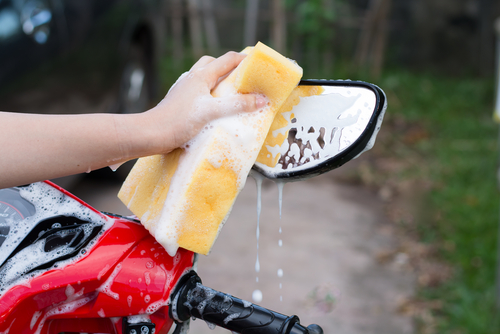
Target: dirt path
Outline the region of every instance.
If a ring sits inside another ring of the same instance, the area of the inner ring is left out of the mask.
[[[281,221],[278,208],[278,190],[275,184],[268,181],[264,183],[262,191],[262,210],[260,222],[259,256],[260,272],[255,271],[256,257],[257,193],[255,183],[251,178],[238,198],[230,217],[210,255],[200,257],[199,272],[204,284],[211,287],[250,301],[254,290],[261,289],[263,296],[261,305],[287,315],[296,314],[304,325],[316,323],[322,326],[326,334],[395,334],[414,333],[411,319],[397,312],[398,305],[413,293],[415,279],[412,274],[404,269],[406,257],[397,255],[393,262],[381,264],[376,256],[396,243],[395,237],[385,231],[386,219],[383,213],[381,200],[363,188],[335,182],[331,175],[324,175],[305,182],[285,184]],[[75,193],[101,210],[126,214],[126,210],[114,197],[117,192],[118,186],[99,189],[97,184],[87,183]],[[202,334],[228,333],[222,329],[211,331],[203,321],[192,321],[190,333]],[[280,268],[283,273],[281,278],[278,274]]]

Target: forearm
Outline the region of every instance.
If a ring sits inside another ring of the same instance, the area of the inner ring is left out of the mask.
[[[0,188],[85,172],[121,162],[156,151],[155,147],[149,147],[150,143],[147,133],[141,133],[141,124],[146,118],[145,114],[118,115],[112,114],[60,115],[36,115],[12,113],[0,113],[0,139],[2,156],[0,160]]]
[[[213,98],[210,93],[221,77],[225,76],[237,66],[245,56],[232,51],[218,58],[203,57],[191,68],[190,74],[182,77],[157,106],[143,113],[131,114],[42,115],[0,112],[0,188],[29,183],[89,171],[144,156],[168,152],[183,145],[195,136],[208,123],[213,120],[242,112],[250,112],[266,106],[267,101],[263,96],[248,94],[237,94],[221,98]]]

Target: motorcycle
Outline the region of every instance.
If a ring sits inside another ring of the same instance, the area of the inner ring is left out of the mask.
[[[198,255],[181,248],[172,258],[136,219],[98,211],[50,181],[46,181],[0,190],[0,334],[19,333],[51,334],[64,333],[116,333],[127,334],[168,333],[175,323],[174,334],[187,333],[191,317],[202,319],[211,325],[225,328],[235,333],[320,334],[324,331],[317,325],[302,326],[297,316],[287,316],[205,286],[196,272]],[[275,167],[255,163],[254,171],[268,178],[279,180],[297,180],[317,175],[338,167],[370,148],[373,144],[387,106],[384,93],[378,87],[362,82],[319,80],[303,80],[299,85],[323,87],[321,95],[302,99],[289,115],[288,138],[278,149],[282,157]]]

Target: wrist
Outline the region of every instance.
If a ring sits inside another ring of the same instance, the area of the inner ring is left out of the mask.
[[[143,113],[139,114],[115,114],[114,117],[115,133],[117,144],[119,151],[120,159],[127,160],[153,154],[149,151],[155,151],[150,146],[149,134],[147,130],[146,122],[143,116]]]
[[[168,146],[173,142],[168,138],[172,131],[164,122],[159,122],[157,115],[163,112],[156,107],[145,112],[134,114],[127,114],[115,115],[117,120],[115,123],[118,140],[123,157],[127,159],[131,159],[140,157],[169,152],[174,148]]]

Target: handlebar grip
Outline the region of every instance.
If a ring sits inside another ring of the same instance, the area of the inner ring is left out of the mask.
[[[174,293],[170,311],[171,317],[179,322],[183,322],[192,317],[202,319],[210,323],[227,329],[233,332],[241,333],[278,334],[323,334],[322,328],[317,325],[312,325],[306,328],[300,324],[298,316],[287,316],[270,310],[224,293],[206,287],[201,284],[201,279],[193,272]]]

